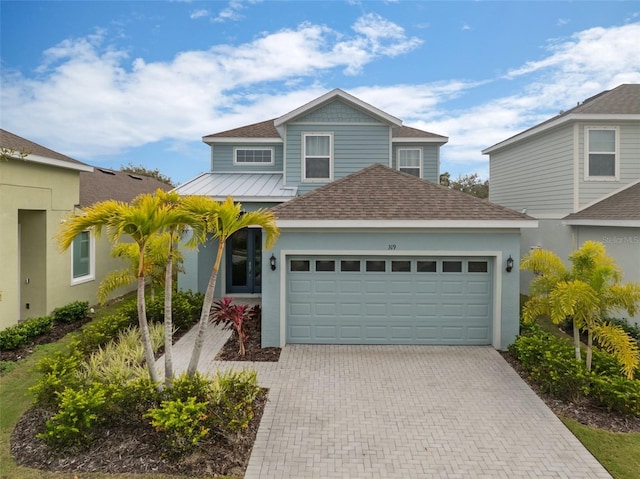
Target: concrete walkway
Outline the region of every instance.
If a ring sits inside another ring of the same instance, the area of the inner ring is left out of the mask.
[[[284,347],[279,363],[218,362],[213,359],[230,333],[210,326],[199,370],[215,372],[216,368],[255,368],[260,384],[270,389],[269,398],[244,479],[291,478],[606,478],[611,477],[494,349],[487,347],[405,346],[338,346],[294,345]],[[177,342],[175,349],[177,371],[186,368],[194,331]]]

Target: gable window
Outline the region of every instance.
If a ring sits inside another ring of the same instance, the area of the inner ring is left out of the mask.
[[[303,156],[302,175],[303,181],[330,181],[332,177],[332,135],[328,133],[311,133],[303,135]]]
[[[587,179],[597,180],[618,178],[618,157],[617,153],[618,137],[618,131],[616,127],[608,128],[601,128],[587,127],[585,132],[586,142],[585,175]]]
[[[402,148],[397,150],[397,166],[398,170],[412,175],[417,177],[421,177],[421,166],[422,162],[421,157],[421,149],[417,148]]]
[[[270,165],[274,163],[274,152],[272,148],[234,148],[234,164],[249,164]]]
[[[94,240],[89,231],[83,231],[74,238],[72,245],[72,284],[77,284],[93,280],[95,279],[95,255]]]

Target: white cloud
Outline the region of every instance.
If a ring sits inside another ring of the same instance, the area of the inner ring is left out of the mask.
[[[194,11],[190,14],[190,18],[193,19],[197,19],[207,17],[211,14],[210,13],[209,11],[205,9],[199,9]]]
[[[36,78],[29,78],[17,72],[2,71],[3,126],[10,130],[50,139],[50,144],[70,155],[85,158],[116,153],[122,150],[166,139],[192,140],[201,137],[203,129],[229,129],[229,111],[244,111],[247,104],[255,106],[255,102],[243,96],[244,90],[270,82],[295,81],[302,78],[310,79],[339,68],[350,74],[356,74],[368,63],[381,56],[394,56],[416,47],[420,43],[406,36],[402,28],[377,16],[364,16],[355,23],[353,36],[346,36],[321,25],[304,23],[295,28],[265,34],[249,43],[238,45],[217,45],[207,50],[186,51],[167,62],[148,62],[141,58],[130,59],[125,51],[103,46],[105,35],[102,31],[85,38],[66,40],[46,51]],[[275,115],[285,113],[280,103]],[[266,110],[255,110],[263,116]]]

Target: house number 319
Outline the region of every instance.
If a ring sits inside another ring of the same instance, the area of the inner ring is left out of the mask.
[[[394,244],[389,244],[388,246],[388,250],[396,250],[396,245]]]

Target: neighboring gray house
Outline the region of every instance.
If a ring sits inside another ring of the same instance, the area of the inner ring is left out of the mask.
[[[176,189],[183,195],[196,194],[222,199],[230,195],[248,211],[261,207],[273,208],[281,234],[275,248],[264,252],[260,229],[247,228],[230,239],[215,296],[260,296],[263,310],[262,343],[264,347],[296,343],[374,344],[487,344],[503,350],[518,334],[519,305],[517,264],[507,271],[508,259],[520,257],[520,228],[535,227],[537,223],[528,216],[438,185],[440,148],[448,138],[401,125],[402,121],[337,88],[280,118],[203,137],[212,149],[212,169]],[[210,245],[184,257],[186,274],[179,277],[180,288],[204,291],[216,250]]]
[[[523,232],[521,248],[524,254],[531,249],[540,247],[554,251],[564,259],[587,240],[601,241],[623,269],[626,281],[640,282],[640,84],[624,84],[586,100],[570,110],[486,149],[482,153],[490,155],[490,200],[538,219],[540,227]],[[522,274],[522,291],[526,292],[530,278],[530,274]]]

